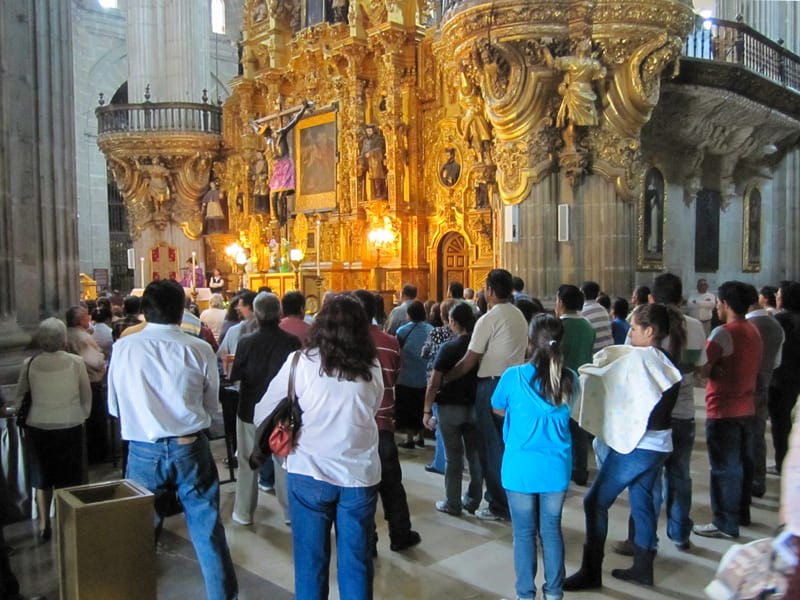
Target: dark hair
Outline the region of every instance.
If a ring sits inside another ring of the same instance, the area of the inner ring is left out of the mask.
[[[237,295],[232,296],[224,318],[224,320],[233,323],[240,322],[241,318],[236,308],[238,304],[239,294],[235,294]]]
[[[675,306],[656,303],[650,303],[638,307],[633,314],[633,321],[641,327],[653,327],[655,340],[659,346],[664,339],[669,336],[669,347],[665,348],[671,355],[676,362],[680,361],[687,342],[687,338],[684,315]]]
[[[402,289],[401,293],[405,298],[410,299],[415,299],[417,295],[417,287],[413,285],[409,284],[405,284]]]
[[[379,325],[383,325],[385,323],[387,316],[385,310],[385,302],[383,296],[377,293],[374,293],[375,308],[375,312],[374,317],[376,321]]]
[[[86,308],[82,306],[78,305],[73,305],[66,310],[65,317],[65,322],[67,327],[75,327],[80,325],[80,317],[83,312],[88,312]]]
[[[651,293],[655,302],[667,305],[679,305],[682,300],[682,283],[679,277],[671,273],[662,273],[655,277]]]
[[[299,316],[304,316],[305,299],[304,295],[299,291],[293,290],[285,293],[281,301],[281,305],[284,316],[292,315]]]
[[[96,323],[104,322],[108,322],[112,317],[110,306],[102,305],[95,309],[91,314],[92,320]]]
[[[184,311],[185,293],[179,282],[169,279],[155,280],[148,284],[144,291],[142,299],[142,309],[147,322],[163,324],[176,324],[181,323]]]
[[[800,311],[800,283],[792,281],[785,282],[782,282],[780,287],[782,308],[788,311]]]
[[[258,293],[264,292],[268,293],[272,293],[272,291],[271,287],[266,285],[263,285],[258,288]]]
[[[514,290],[518,292],[522,292],[524,288],[524,280],[521,278],[517,276],[513,276],[512,279],[512,286]]]
[[[773,286],[763,286],[759,291],[760,295],[764,296],[768,306],[775,308],[776,306],[776,298],[777,288]]]
[[[451,318],[469,333],[473,331],[476,320],[473,310],[470,306],[463,302],[459,302],[454,305],[449,314],[449,318]]]
[[[440,327],[444,325],[443,319],[441,313],[441,307],[440,303],[436,302],[431,305],[431,306],[428,312],[428,322],[435,327]]]
[[[488,309],[488,305],[486,299],[484,290],[481,290],[477,293],[475,302],[478,309],[482,315],[487,313]]]
[[[649,296],[651,292],[650,287],[643,285],[636,287],[633,292],[633,295],[636,299],[637,305],[641,305],[649,303]]]
[[[256,293],[250,290],[246,290],[238,296],[241,303],[248,307],[252,309],[254,301],[257,295]]]
[[[350,381],[360,378],[370,382],[372,378],[371,369],[377,356],[377,351],[369,332],[369,322],[361,303],[352,295],[340,294],[333,297],[324,304],[315,319],[310,331],[306,354],[310,355],[316,350],[320,357],[320,373]]]
[[[492,269],[487,276],[486,285],[487,287],[492,289],[495,296],[499,299],[507,299],[511,297],[513,288],[513,279],[511,273],[504,269]]]
[[[533,316],[539,312],[543,312],[543,308],[539,302],[525,297],[517,298],[514,303],[516,307],[520,310],[525,318],[527,323],[530,323]]]
[[[581,310],[584,303],[584,296],[580,289],[576,286],[569,284],[562,284],[558,289],[557,294],[557,298],[560,299],[565,309],[570,310]]]
[[[127,295],[123,300],[123,308],[125,315],[138,315],[141,311],[141,298],[137,296],[131,295]]]
[[[581,286],[581,290],[586,300],[595,300],[600,292],[600,287],[598,283],[593,281],[585,281]]]
[[[574,376],[564,364],[564,359],[561,342],[563,335],[563,326],[560,319],[546,313],[541,313],[534,316],[529,326],[528,339],[529,348],[532,352],[531,362],[536,371],[531,383],[535,390],[546,400],[556,406],[560,406],[565,401],[572,397],[578,387]]]
[[[105,307],[108,308],[108,309],[110,313],[111,307],[111,299],[107,297],[101,297],[97,299],[96,304],[97,308]],[[116,293],[120,293],[117,290]]]
[[[628,314],[630,309],[628,301],[621,297],[617,297],[614,301],[612,307],[612,311],[615,317],[625,319]]]
[[[449,293],[452,298],[462,299],[464,296],[464,288],[463,284],[457,281],[454,281],[449,283],[448,289]]]
[[[725,302],[736,315],[743,316],[747,313],[752,302],[752,294],[756,294],[755,300],[757,303],[757,294],[754,287],[741,281],[728,281],[719,286],[717,296],[720,300]]]
[[[609,296],[604,293],[600,293],[597,297],[597,303],[604,307],[609,312],[611,308],[611,300]]]
[[[352,294],[361,304],[370,323],[375,317],[375,295],[372,293],[364,289],[359,289],[352,292]]]
[[[417,300],[413,300],[415,301],[410,302],[407,308],[407,314],[410,322],[420,322],[425,321],[426,317],[425,309],[423,303]]]

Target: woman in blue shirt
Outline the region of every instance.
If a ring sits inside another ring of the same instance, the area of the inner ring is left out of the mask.
[[[577,395],[578,379],[575,372],[565,367],[560,343],[563,335],[563,327],[560,320],[548,314],[537,314],[531,321],[529,332],[529,353],[533,355],[529,363],[507,369],[502,376],[492,397],[492,405],[495,413],[504,418],[503,431],[505,446],[501,471],[501,480],[507,494],[513,529],[517,600],[532,600],[536,597],[535,577],[537,569],[537,535],[542,541],[545,578],[543,592],[546,600],[561,600],[564,577],[564,545],[561,527],[562,509],[571,474],[572,462],[569,423],[570,407]]]

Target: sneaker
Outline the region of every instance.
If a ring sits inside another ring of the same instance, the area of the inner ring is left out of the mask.
[[[444,475],[444,472],[435,467],[433,464],[428,464],[424,466],[424,470],[427,472],[434,473],[442,475]]]
[[[465,510],[470,514],[474,515],[479,506],[480,503],[473,501],[468,495],[463,495],[461,499],[463,508]]]
[[[421,537],[419,533],[411,529],[406,535],[399,538],[393,538],[390,544],[390,549],[396,552],[405,550],[418,544],[421,542]]]
[[[409,441],[397,444],[398,448],[409,449],[413,449],[416,447],[414,441],[412,440],[410,441]]]
[[[680,542],[674,542],[675,547],[677,550],[685,552],[690,550],[691,549],[691,545],[689,540],[687,538],[687,540]]]
[[[244,519],[240,517],[234,512],[233,514],[232,512],[232,520],[236,523],[243,526],[248,526],[253,524],[253,521],[250,519]]]
[[[474,515],[479,519],[487,521],[503,521],[507,520],[506,518],[493,512],[490,508],[485,508],[474,511]]]
[[[455,516],[459,516],[463,513],[461,509],[456,509],[450,506],[446,500],[445,500],[435,502],[435,507],[437,511],[446,513]]]
[[[268,484],[259,483],[258,485],[258,489],[263,492],[268,493],[274,493],[275,489],[274,485]]]
[[[697,535],[704,537],[722,539],[734,539],[738,537],[738,535],[732,535],[725,532],[716,527],[713,523],[702,525],[697,525],[693,527],[693,532]]]

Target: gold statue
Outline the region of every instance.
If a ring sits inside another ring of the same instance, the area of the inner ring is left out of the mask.
[[[606,70],[599,60],[591,55],[592,42],[589,38],[579,41],[576,50],[577,55],[561,57],[554,59],[547,48],[544,49],[546,63],[556,70],[564,72],[564,80],[559,84],[558,91],[563,98],[556,119],[556,127],[563,128],[569,120],[570,125],[589,126],[598,125],[598,116],[596,106],[597,97],[593,89],[593,81],[604,78],[606,74]]]
[[[458,123],[458,129],[459,133],[473,149],[482,162],[488,162],[489,145],[492,137],[490,127],[485,115],[484,102],[479,89],[472,82],[467,75],[468,65],[467,61],[462,61],[459,77],[459,103],[462,109],[462,115]]]

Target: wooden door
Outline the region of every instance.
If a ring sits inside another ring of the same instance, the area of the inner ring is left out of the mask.
[[[441,300],[446,296],[449,283],[455,281],[461,282],[466,287],[470,287],[469,276],[469,269],[468,250],[465,239],[459,233],[450,233],[445,236],[440,244],[438,260],[439,266],[437,280],[437,299]]]

